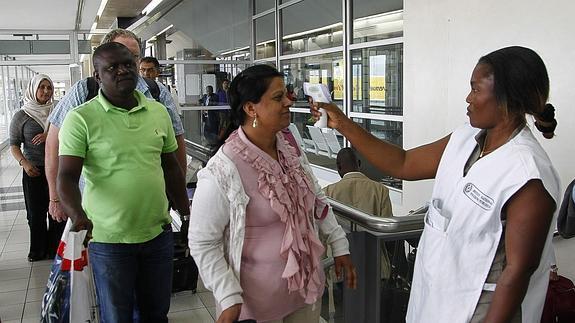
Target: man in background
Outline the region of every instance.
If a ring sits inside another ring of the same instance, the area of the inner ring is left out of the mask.
[[[139,73],[142,77],[160,82],[156,79],[161,75],[161,68],[158,60],[155,57],[147,56],[140,59]],[[173,100],[175,106],[177,110],[178,115],[182,116],[182,113],[178,98],[177,93],[174,87],[167,84],[162,84],[169,90]]]
[[[208,146],[213,145],[217,143],[220,131],[220,114],[219,110],[211,109],[203,110],[204,134],[205,139]],[[213,91],[213,86],[209,85],[206,88],[206,94],[203,95],[199,102],[203,106],[214,106],[218,105],[218,97]]]
[[[205,91],[206,89],[206,94],[203,95],[199,102],[202,106],[214,106],[218,104],[218,96],[214,93],[213,86],[209,85],[207,85]]]
[[[230,81],[226,79],[225,78],[222,82],[222,88],[217,92],[218,100],[219,105],[229,105],[228,100],[228,92]]]
[[[372,180],[360,172],[360,162],[351,148],[343,148],[338,152],[336,161],[338,173],[342,178],[339,182],[329,185],[324,189],[327,196],[354,207],[364,212],[375,216],[384,217],[388,217],[392,216],[392,207],[389,196],[389,189],[384,185]]]
[[[389,196],[389,189],[384,185],[372,180],[360,172],[361,163],[351,148],[343,148],[337,153],[336,163],[338,172],[342,179],[338,182],[331,184],[324,188],[325,194],[329,197],[374,216],[383,217],[390,217],[393,215],[391,202]],[[381,278],[389,278],[391,271],[391,267],[389,259],[388,252],[393,252],[393,248],[390,244],[389,248],[382,244],[381,263]]]
[[[160,75],[160,66],[159,62],[156,58],[149,56],[140,59],[140,63],[139,70],[140,74],[142,77],[154,80]]]
[[[59,203],[59,198],[56,188],[56,178],[58,171],[58,151],[59,147],[58,132],[63,123],[65,117],[69,111],[87,101],[90,94],[89,79],[84,79],[75,83],[69,90],[65,96],[61,99],[49,118],[50,125],[46,142],[45,161],[46,175],[49,187],[50,200],[49,207],[49,211],[53,218],[58,221],[66,220],[67,218]],[[159,92],[158,101],[165,106],[169,114],[175,134],[178,147],[176,154],[180,165],[184,173],[186,169],[186,157],[184,135],[184,130],[171,95],[167,88],[156,81]],[[107,34],[101,43],[117,42],[122,44],[128,48],[133,55],[136,64],[138,63],[140,55],[140,40],[133,32],[122,29],[114,29]],[[138,77],[137,81],[136,90],[141,92],[150,99],[153,99],[152,92],[147,82],[142,77]]]

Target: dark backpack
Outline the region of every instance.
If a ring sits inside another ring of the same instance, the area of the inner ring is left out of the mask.
[[[557,227],[558,231],[563,238],[567,239],[575,237],[575,202],[572,197],[573,189],[575,185],[575,180],[573,180],[568,186],[565,192],[563,200],[558,215],[557,223]]]
[[[87,80],[87,84],[88,94],[86,98],[86,102],[98,95],[99,85],[97,81],[96,81],[94,77],[88,77]],[[150,79],[144,78],[146,82],[150,92],[152,96],[156,101],[160,102],[160,89],[156,81]]]

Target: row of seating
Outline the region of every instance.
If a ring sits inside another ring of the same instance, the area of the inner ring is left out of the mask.
[[[289,127],[290,130],[296,139],[301,144],[301,148],[305,151],[314,153],[317,155],[322,155],[331,158],[336,158],[338,152],[342,148],[337,137],[335,130],[328,128],[320,128],[308,125],[307,126],[311,139],[303,138],[302,137],[296,125],[291,123]]]

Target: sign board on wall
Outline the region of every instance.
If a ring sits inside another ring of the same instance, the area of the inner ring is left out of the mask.
[[[186,74],[185,77],[185,89],[186,95],[197,95],[195,96],[201,95],[200,88],[201,90],[200,81],[200,75],[196,74]]]

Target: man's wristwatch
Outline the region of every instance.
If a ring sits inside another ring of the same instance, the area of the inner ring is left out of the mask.
[[[190,217],[189,213],[188,215],[181,215],[180,217],[183,223],[184,220],[185,221],[189,221]]]

